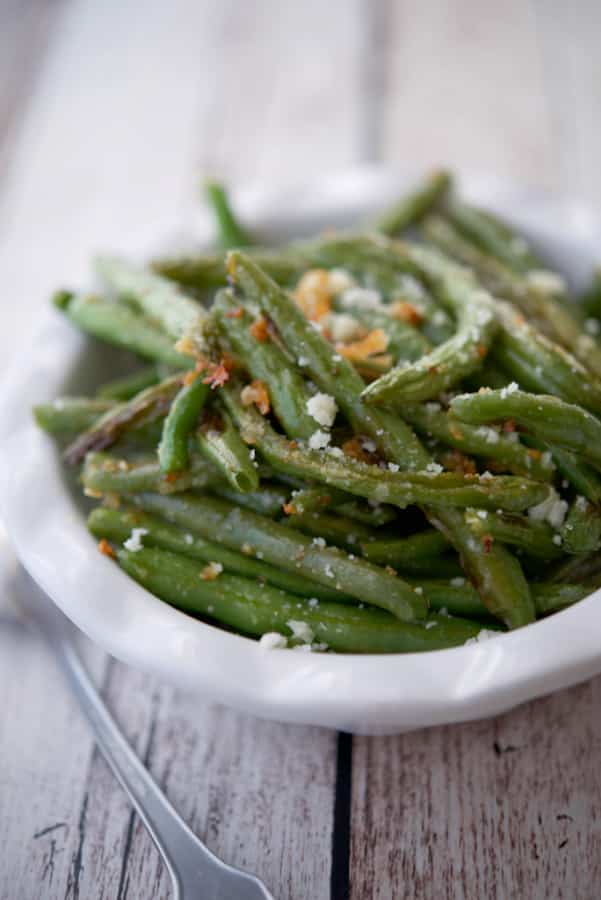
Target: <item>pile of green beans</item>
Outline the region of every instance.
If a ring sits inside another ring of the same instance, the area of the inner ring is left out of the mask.
[[[462,201],[450,173],[438,170],[363,225],[270,248],[257,242],[250,223],[240,224],[223,185],[207,181],[203,189],[216,223],[215,249],[184,258],[154,260],[147,268],[113,256],[95,261],[103,290],[93,295],[62,290],[52,298],[56,309],[81,331],[130,353],[130,369],[97,386],[95,395],[61,397],[33,409],[38,425],[61,442],[66,463],[77,470],[85,495],[97,502],[87,518],[89,531],[118,566],[155,595],[189,615],[275,647],[351,653],[418,652],[456,647],[530,624],[585,598],[598,586],[601,565],[601,311],[599,269],[591,275],[591,288],[576,296],[510,223]]]

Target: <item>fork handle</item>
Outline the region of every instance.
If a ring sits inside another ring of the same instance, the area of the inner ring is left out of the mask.
[[[71,626],[57,607],[44,594],[30,611],[51,646],[80,706],[94,733],[97,742],[113,773],[128,796],[163,858],[172,880],[175,900],[186,900],[200,897],[212,900],[274,900],[258,879],[229,866],[216,857],[197,837],[180,817],[131,748],[97,691],[77,652],[71,633]],[[42,593],[32,581],[30,590]]]

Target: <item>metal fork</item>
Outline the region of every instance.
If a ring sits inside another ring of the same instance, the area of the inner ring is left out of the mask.
[[[73,626],[23,568],[19,575],[18,598],[28,617],[44,635],[94,733],[97,744],[149,833],[163,859],[172,880],[174,900],[274,900],[273,896],[258,878],[226,864],[213,854],[196,836],[180,817],[131,748],[99,695],[79,657],[73,638]]]

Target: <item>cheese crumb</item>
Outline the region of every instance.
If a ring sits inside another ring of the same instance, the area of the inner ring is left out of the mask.
[[[443,472],[443,466],[435,462],[429,462],[426,467],[426,471],[433,474],[438,474]]]
[[[188,533],[186,533],[184,537],[185,543],[188,545],[192,545],[194,542],[194,538],[192,534]]]
[[[324,538],[322,537],[315,537],[312,539],[312,543],[316,546],[322,549],[326,547],[326,542]]]
[[[505,387],[501,389],[500,395],[502,399],[505,399],[508,395],[513,393],[519,390],[519,385],[514,381]]]
[[[470,638],[465,642],[465,646],[476,644],[499,636],[499,632],[489,629],[483,629],[474,637]]]
[[[390,462],[388,464],[388,468],[391,472],[395,473],[399,472],[400,468],[399,464],[394,463]]]
[[[331,437],[329,433],[317,429],[309,438],[308,445],[310,449],[317,450],[326,448],[330,442]]]
[[[458,587],[462,587],[465,583],[465,578],[460,576],[459,576],[452,578],[450,582],[451,586]]]
[[[360,334],[363,330],[361,323],[351,315],[344,313],[338,314],[331,314],[327,317],[326,324],[332,338],[335,343],[345,343],[352,340]]]
[[[312,643],[314,636],[314,631],[305,621],[290,620],[286,622],[286,624],[292,632],[293,637],[309,645]]]
[[[528,510],[528,516],[532,521],[539,522],[547,521],[554,529],[558,529],[563,525],[568,508],[568,503],[560,498],[554,488],[551,488],[549,495],[544,501]]]
[[[338,409],[335,399],[330,395],[323,393],[317,393],[307,401],[306,405],[309,415],[322,426],[327,427],[331,427],[335,419]]]
[[[382,305],[382,301],[380,293],[376,290],[358,287],[352,287],[343,292],[340,299],[341,304],[346,308],[354,308],[366,310],[374,310]]]
[[[126,539],[123,545],[125,549],[131,552],[137,552],[143,549],[142,537],[148,534],[148,529],[144,528],[133,528],[130,537]]]
[[[354,287],[356,283],[352,275],[346,270],[342,268],[334,268],[328,272],[328,288],[333,295],[337,295]]]
[[[279,649],[287,648],[287,638],[283,635],[276,632],[269,632],[262,635],[259,641],[259,645],[264,649],[268,650]]]
[[[487,426],[482,426],[476,429],[476,434],[484,439],[487,443],[494,444],[499,441],[499,434],[494,428]]]

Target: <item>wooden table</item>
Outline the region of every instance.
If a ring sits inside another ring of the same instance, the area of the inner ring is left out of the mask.
[[[176,215],[196,204],[198,177],[209,170],[235,181],[286,181],[366,160],[415,167],[445,162],[464,170],[490,170],[601,203],[601,7],[598,2],[420,0],[303,0],[182,0],[118,3],[89,0],[0,0],[0,267],[3,296],[0,349],[10,357],[17,331],[24,339],[51,286],[74,275],[71,261],[158,216]],[[383,739],[355,738],[319,730],[266,723],[200,702],[118,663],[87,644],[86,656],[110,706],[147,765],[192,827],[227,861],[260,873],[281,900],[434,898],[541,898],[595,898],[601,895],[601,678],[519,709],[495,720]],[[169,885],[155,851],[104,764],[42,644],[19,627],[3,624],[0,635],[0,893],[7,900],[140,900],[169,897]]]

